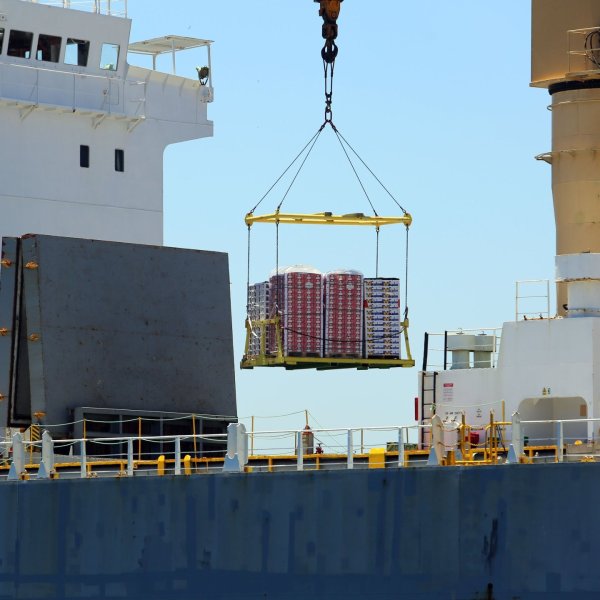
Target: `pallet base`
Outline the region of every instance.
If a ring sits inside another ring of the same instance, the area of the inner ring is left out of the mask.
[[[410,368],[415,366],[415,360],[393,358],[395,359],[388,359],[372,358],[368,359],[360,358],[323,358],[286,356],[280,357],[252,356],[247,356],[242,359],[240,366],[243,369],[252,369],[256,367],[282,367],[287,370],[308,369],[325,370],[346,369],[350,369],[354,368],[358,370],[400,368]]]

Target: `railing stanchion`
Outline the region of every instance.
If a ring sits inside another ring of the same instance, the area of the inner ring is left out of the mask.
[[[398,466],[399,468],[404,466],[404,428],[398,428]]]
[[[564,432],[563,421],[559,421],[556,425],[557,449],[557,462],[563,462],[564,437]]]
[[[129,438],[127,441],[127,476],[132,477],[134,472],[133,446],[133,439]]]
[[[87,465],[86,444],[86,440],[82,439],[80,442],[80,451],[81,457],[80,474],[81,478],[87,478]]]
[[[175,462],[174,471],[175,475],[181,475],[181,438],[176,436],[175,441]]]
[[[198,457],[197,456],[197,444],[196,431],[196,427],[195,422],[196,424],[196,418],[194,414],[192,416],[192,426],[193,440],[193,444],[194,458]]]
[[[347,432],[347,469],[353,469],[353,430],[349,429]],[[362,434],[362,429],[361,432]]]
[[[297,455],[297,470],[302,472],[304,467],[303,462],[303,456],[304,450],[303,446],[302,431],[297,432],[297,451],[296,449]]]
[[[517,458],[520,458],[523,452],[524,440],[520,414],[516,411],[512,416],[512,434],[511,436],[512,442]]]

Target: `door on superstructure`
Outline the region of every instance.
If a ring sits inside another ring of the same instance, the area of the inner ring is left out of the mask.
[[[526,398],[520,404],[518,409],[522,422],[533,421],[565,421],[579,419],[586,419],[588,415],[588,405],[583,397],[562,397],[545,395],[538,397]],[[557,424],[551,423],[523,423],[523,433],[529,445],[551,445],[556,444],[557,434]],[[563,423],[564,443],[571,444],[578,440],[586,441],[588,437],[588,427],[586,422]]]

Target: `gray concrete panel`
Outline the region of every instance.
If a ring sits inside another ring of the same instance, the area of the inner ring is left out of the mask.
[[[32,406],[31,410],[45,413],[45,423],[67,422],[71,408],[83,406],[229,415],[236,416],[234,366],[227,254],[219,253],[45,236],[30,236],[22,239],[23,266],[23,291],[27,313],[27,340]]]
[[[156,478],[38,481],[0,484],[0,512],[9,515],[0,545],[0,598],[40,599],[111,598],[181,600],[336,598],[435,599],[570,599],[600,595],[600,572],[596,567],[596,545],[600,535],[600,520],[593,500],[600,492],[600,464],[552,464],[470,468],[443,468],[266,474],[207,475]]]
[[[16,239],[7,238],[1,239],[0,264],[0,427],[7,427],[9,417],[9,403],[13,386],[13,355],[15,347],[16,324],[17,281],[18,267],[17,244]]]

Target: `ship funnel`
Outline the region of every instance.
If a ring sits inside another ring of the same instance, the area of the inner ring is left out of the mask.
[[[552,150],[537,157],[551,165],[556,231],[557,277],[557,305],[559,315],[576,316],[594,313],[599,303],[595,298],[595,280],[600,281],[599,259],[593,256],[600,253],[600,3],[587,0],[533,0],[532,29],[532,86],[547,88],[551,96],[552,126]]]

